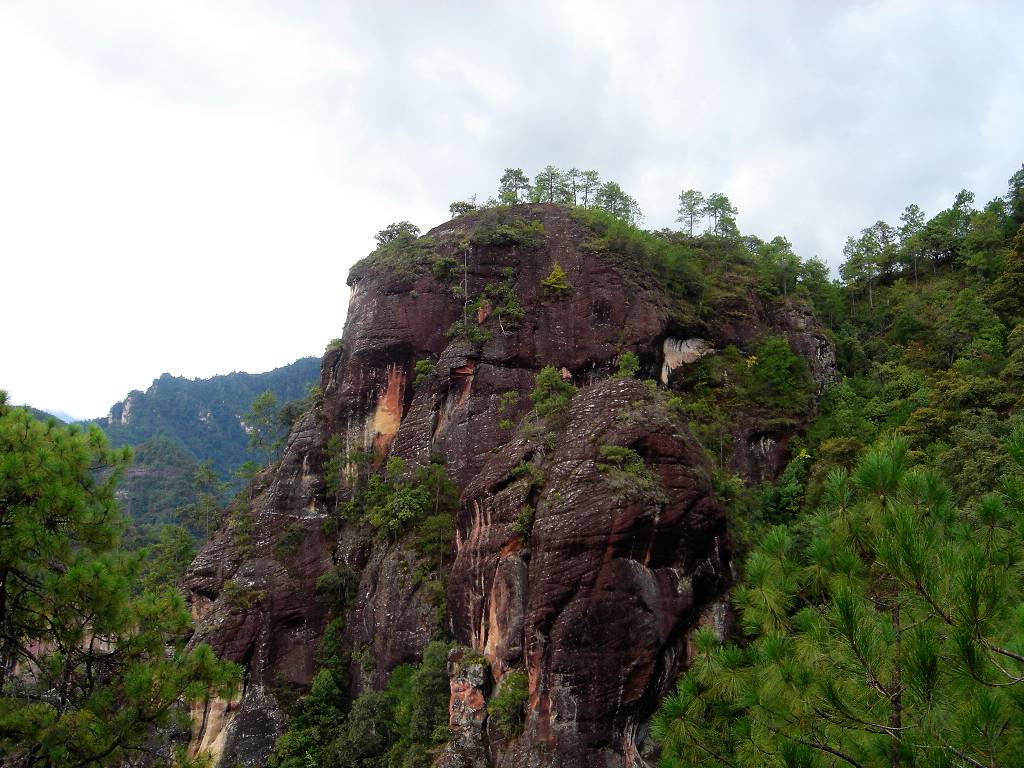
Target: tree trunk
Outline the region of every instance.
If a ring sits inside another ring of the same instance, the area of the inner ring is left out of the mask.
[[[900,629],[900,607],[895,593],[893,597],[894,601],[892,609],[892,620],[895,633],[896,653],[896,661],[893,673],[892,688],[893,695],[892,701],[893,710],[890,718],[890,727],[894,729],[894,733],[899,734],[902,727],[901,679],[900,656],[901,652]],[[902,761],[900,750],[900,739],[891,736],[892,740],[890,747],[890,762],[891,768],[899,768]]]
[[[8,579],[8,569],[3,567],[0,571],[0,628],[6,627],[7,577]],[[0,690],[2,690],[6,677],[8,665],[8,661],[6,653],[6,642],[4,646],[0,646]]]

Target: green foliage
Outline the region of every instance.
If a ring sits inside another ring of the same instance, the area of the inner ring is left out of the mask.
[[[329,437],[325,447],[324,468],[325,489],[328,497],[333,499],[336,505],[343,485],[344,479],[343,475],[347,462],[347,458],[344,446],[344,441],[341,435],[335,434]]]
[[[500,213],[483,216],[480,222],[470,233],[470,243],[477,246],[519,246],[525,249],[534,249],[543,245],[545,236],[544,225],[538,221],[530,221]]]
[[[489,340],[493,335],[491,331],[476,321],[475,316],[455,321],[445,332],[449,338],[463,339],[475,343],[483,343]]]
[[[414,388],[420,387],[424,382],[433,372],[435,368],[434,362],[428,359],[424,359],[416,361],[415,368],[415,376],[413,384]]]
[[[413,242],[420,236],[420,229],[408,221],[403,221],[390,224],[375,235],[375,239],[379,247],[391,245],[397,242]]]
[[[228,605],[240,612],[247,612],[261,603],[265,597],[265,593],[261,590],[233,579],[225,582],[222,589],[221,596]]]
[[[443,464],[434,462],[409,473],[403,460],[393,456],[388,463],[386,476],[373,474],[356,486],[352,499],[345,504],[344,515],[349,519],[366,521],[380,537],[394,540],[411,531],[414,546],[439,557],[438,549],[450,542],[441,532],[453,530],[452,516],[458,505],[458,487],[449,479]]]
[[[984,495],[975,506],[957,507],[935,471],[912,467],[906,440],[893,440],[868,452],[852,472],[836,469],[827,478],[824,507],[808,519],[800,539],[784,526],[773,528],[747,560],[744,580],[733,596],[746,637],[743,645],[720,645],[708,627],[698,633],[696,659],[656,716],[653,731],[663,746],[663,764],[761,765],[762,754],[800,754],[803,766],[834,765],[836,759],[864,767],[919,764],[1012,765],[1024,747],[1024,654],[1024,634],[1019,608],[1024,588],[1021,552],[1024,429],[1008,439],[1007,449],[1015,463],[1014,472],[1004,477],[1000,490]]]
[[[457,201],[450,204],[449,208],[452,219],[470,213],[477,209],[475,203],[467,201]]]
[[[309,693],[303,698],[299,712],[276,743],[268,765],[272,768],[307,768],[311,765],[353,768],[428,768],[436,751],[449,737],[447,726],[449,687],[446,669],[448,645],[440,642],[431,642],[424,649],[422,660],[418,665],[400,665],[392,671],[385,691],[365,690],[346,707],[344,692],[334,676],[326,668],[317,673]]]
[[[376,234],[377,248],[353,266],[350,272],[350,279],[358,280],[371,271],[378,273],[384,272],[403,277],[410,277],[423,272],[430,266],[435,244],[431,238],[419,236],[419,229],[413,224],[404,221],[390,225]]]
[[[545,474],[543,470],[538,464],[533,461],[522,461],[513,468],[511,474],[512,478],[527,477],[529,480],[529,487],[532,489],[539,489],[543,487],[545,482]]]
[[[760,515],[761,521],[770,525],[794,520],[803,509],[810,458],[806,451],[802,451],[788,463],[785,469],[775,482],[764,489]]]
[[[557,260],[553,265],[552,269],[548,276],[541,281],[541,285],[544,292],[548,295],[558,299],[564,298],[572,292],[572,286],[568,279],[566,273]]]
[[[8,407],[5,393],[0,393],[0,531],[0,675],[0,762],[6,765],[68,767],[119,765],[146,746],[153,728],[173,724],[181,703],[232,692],[239,675],[236,666],[219,662],[206,645],[187,653],[180,649],[191,620],[182,596],[169,583],[153,588],[154,580],[176,570],[183,556],[181,535],[168,534],[160,562],[142,571],[143,554],[119,551],[119,537],[126,524],[117,509],[114,489],[131,455],[127,449],[110,449],[99,428],[65,427],[52,420],[44,425],[23,410]]]
[[[489,717],[506,737],[515,737],[521,733],[525,720],[525,706],[529,697],[529,682],[527,676],[524,672],[513,670],[506,673],[500,682],[497,691],[488,703],[487,708]]]
[[[746,394],[752,399],[764,405],[778,408],[789,413],[804,409],[808,406],[812,392],[812,384],[806,362],[792,351],[786,339],[781,336],[768,336],[753,347],[753,358],[748,358],[748,368],[749,376],[744,383]]]
[[[638,224],[643,217],[639,205],[635,199],[629,195],[615,181],[607,181],[598,188],[595,197],[596,206],[616,218],[632,225]]]
[[[127,474],[120,486],[123,496],[122,509],[134,523],[131,538],[144,544],[151,543],[154,537],[159,536],[164,525],[180,521],[182,509],[191,509],[199,500],[199,492],[195,480],[199,465],[195,458],[178,440],[168,437],[153,437],[133,448],[133,464],[135,471]],[[188,519],[184,523],[197,535],[205,531],[201,522]]]
[[[619,355],[616,361],[617,369],[612,378],[633,378],[640,369],[640,361],[638,356],[630,350]]]
[[[606,475],[606,481],[610,489],[622,500],[650,504],[664,503],[667,499],[660,479],[646,467],[642,457],[634,450],[624,446],[614,445],[602,445],[599,449],[599,460],[596,467]]]
[[[391,699],[395,738],[387,752],[387,765],[399,768],[428,767],[431,763],[432,753],[448,739],[448,706],[450,691],[447,669],[448,643],[433,641],[424,650],[421,663],[415,667],[400,667],[393,671],[386,691]]]
[[[524,505],[517,514],[513,522],[512,530],[513,534],[522,537],[524,540],[529,538],[531,533],[536,511],[534,507],[529,505]]]
[[[522,321],[525,314],[518,297],[514,269],[506,268],[503,272],[503,280],[499,283],[489,283],[485,285],[481,298],[489,308],[489,313],[497,319],[500,331],[504,334],[518,327]]]
[[[599,172],[592,170],[582,171],[575,167],[563,171],[552,165],[548,165],[535,176],[532,185],[529,178],[520,168],[506,168],[499,182],[498,198],[489,200],[488,205],[514,206],[522,202],[556,203],[600,210],[630,223],[635,223],[643,218],[638,203],[614,181],[601,181]]]
[[[196,467],[192,475],[193,501],[178,509],[178,515],[191,531],[199,532],[204,539],[209,539],[212,530],[216,530],[223,523],[225,515],[224,498],[230,487],[228,483],[222,482],[213,469],[212,460],[203,462]]]
[[[508,413],[514,411],[519,402],[520,394],[518,390],[510,390],[500,394],[498,406],[499,413]]]
[[[249,410],[243,418],[249,431],[249,449],[263,455],[265,461],[269,462],[281,452],[286,434],[279,419],[279,410],[277,398],[271,390],[266,390],[255,398]]]
[[[580,247],[587,251],[604,254],[614,259],[639,281],[651,275],[662,284],[668,294],[680,300],[680,312],[686,312],[693,299],[700,297],[705,287],[699,256],[692,242],[643,231],[626,221],[599,209],[576,208],[572,217],[593,236]]]
[[[138,583],[135,590],[144,591],[156,591],[166,586],[176,584],[183,575],[195,557],[196,549],[194,540],[187,530],[181,526],[173,525],[162,526],[158,540],[146,549],[146,555],[141,564]]]
[[[533,404],[535,413],[539,418],[551,421],[558,421],[567,415],[569,405],[577,390],[571,381],[564,380],[560,371],[552,366],[545,366],[538,374],[530,398]]]
[[[232,537],[233,544],[244,556],[251,551],[254,528],[254,521],[252,509],[247,504],[241,504],[236,501],[236,505],[229,510],[227,517],[227,525]]]
[[[696,190],[689,189],[680,192],[677,221],[681,223],[687,228],[689,236],[693,236],[694,228],[698,221],[704,217],[706,200],[704,195]]]
[[[458,283],[462,272],[462,265],[454,258],[450,256],[439,256],[435,257],[431,264],[431,269],[432,273],[437,280],[444,284],[453,284]]]
[[[269,390],[281,404],[307,395],[309,386],[319,380],[319,357],[308,357],[266,373],[256,374],[234,373],[203,380],[191,380],[166,374],[155,380],[146,392],[132,391],[124,402],[115,404],[111,410],[113,421],[97,420],[113,446],[139,445],[154,437],[163,437],[177,440],[189,454],[199,460],[212,460],[215,473],[225,480],[233,469],[248,459],[257,458],[247,448],[248,437],[239,420],[258,395]]]
[[[516,205],[530,193],[531,187],[529,179],[520,168],[506,168],[499,182],[499,201],[506,205]]]
[[[277,740],[267,763],[270,768],[307,768],[311,765],[328,765],[327,752],[332,738],[344,721],[344,692],[330,672],[324,668],[318,672],[314,678],[309,692],[302,701],[298,714],[290,721],[286,730]]]
[[[306,534],[306,529],[300,522],[294,522],[286,527],[274,547],[274,558],[281,562],[287,563],[297,551],[305,538]]]

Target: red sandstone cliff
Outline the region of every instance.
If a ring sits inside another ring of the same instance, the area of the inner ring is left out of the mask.
[[[834,374],[834,351],[809,314],[790,304],[766,307],[751,293],[714,317],[685,324],[673,319],[670,301],[656,280],[584,245],[590,237],[563,206],[520,206],[515,215],[542,222],[545,237],[539,246],[468,244],[484,214],[461,217],[431,231],[430,258],[455,257],[472,296],[489,284],[511,280],[525,315],[513,331],[479,311],[492,336],[483,343],[449,339],[444,330],[463,316],[464,304],[451,284],[435,276],[428,260],[361,264],[350,274],[351,298],[341,347],[324,355],[321,400],[294,428],[280,463],[260,475],[244,533],[227,526],[204,548],[185,577],[200,639],[247,667],[242,700],[208,712],[200,739],[230,764],[261,765],[282,726],[281,698],[310,683],[327,613],[315,592],[318,577],[339,562],[359,576],[345,623],[345,643],[373,657],[372,671],[358,674],[354,686],[382,686],[394,665],[417,658],[436,629],[435,608],[424,581],[414,579],[415,555],[401,544],[376,541],[365,526],[350,524],[328,538],[322,527],[331,507],[323,479],[325,445],[336,434],[347,448],[401,456],[414,467],[439,454],[462,493],[451,555],[444,560],[448,586],[446,628],[455,641],[483,653],[490,667],[468,669],[452,657],[452,720],[457,736],[439,760],[444,765],[623,766],[644,751],[647,720],[685,657],[685,635],[730,584],[729,545],[724,511],[712,494],[708,460],[678,412],[667,404],[668,388],[608,377],[620,352],[637,352],[645,375],[674,385],[674,370],[731,343],[743,347],[768,331],[785,334],[821,386]],[[753,481],[779,473],[793,426],[764,430],[760,413],[735,414],[730,466]],[[502,427],[526,415],[537,372],[545,365],[563,368],[580,390],[554,440],[544,430]],[[513,667],[527,672],[530,691],[524,735],[509,742],[488,727],[482,706],[491,684]],[[664,490],[658,499],[637,497],[611,487],[598,465],[601,444],[635,449]],[[573,288],[562,298],[545,294],[540,285],[557,260]],[[282,558],[278,545],[284,530],[302,530],[299,546]],[[536,511],[528,537],[514,528],[515,517],[525,505]],[[414,364],[423,358],[435,361],[435,370],[414,388]],[[544,484],[532,483],[523,463],[543,472]]]

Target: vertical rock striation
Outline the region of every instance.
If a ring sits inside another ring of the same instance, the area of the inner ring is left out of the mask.
[[[322,525],[333,505],[323,479],[326,445],[336,435],[346,450],[401,457],[414,467],[440,456],[462,493],[447,570],[446,633],[466,649],[450,657],[452,742],[438,759],[445,766],[622,766],[639,761],[648,719],[686,657],[686,634],[722,595],[730,581],[727,519],[710,486],[711,467],[666,388],[609,376],[620,353],[633,350],[642,361],[641,375],[673,384],[672,370],[727,344],[745,345],[767,332],[784,333],[824,387],[834,370],[834,353],[811,317],[792,307],[767,309],[751,293],[728,313],[685,328],[672,321],[671,301],[655,278],[620,257],[587,246],[592,237],[563,206],[534,205],[515,208],[515,217],[543,225],[542,243],[479,237],[480,229],[494,226],[485,212],[461,217],[427,233],[429,248],[398,258],[365,260],[350,273],[351,299],[341,346],[323,357],[320,402],[296,425],[280,462],[260,475],[249,511],[248,537],[228,525],[205,546],[184,580],[197,621],[196,637],[247,668],[243,697],[216,714],[218,734],[199,734],[233,763],[261,765],[283,721],[281,709],[288,692],[309,684],[328,614],[315,588],[321,574],[342,564],[359,580],[346,614],[344,643],[373,657],[372,672],[353,673],[353,686],[383,687],[396,664],[415,660],[438,627],[424,583],[412,578],[416,556],[400,542],[379,541],[355,521],[328,537]],[[793,428],[766,435],[740,413],[732,463],[752,478],[776,474]],[[503,734],[486,718],[486,698],[510,670],[527,674],[529,695],[522,735]],[[563,370],[580,390],[557,425],[526,419],[536,375],[545,364]],[[498,284],[511,284],[522,314],[514,319],[482,301],[473,308],[491,336],[485,340],[450,339],[445,330],[469,314],[464,292],[477,298]],[[640,475],[618,474],[603,463],[601,446],[629,448],[643,460]],[[541,287],[557,261],[572,287],[559,297]],[[282,558],[277,546],[286,527],[303,532],[298,550]],[[434,369],[416,386],[416,362],[430,360]]]

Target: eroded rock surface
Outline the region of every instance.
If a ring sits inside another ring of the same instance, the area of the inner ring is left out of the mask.
[[[425,583],[412,578],[416,557],[401,542],[378,541],[356,520],[325,536],[323,523],[335,503],[323,480],[326,444],[334,436],[346,452],[369,451],[379,467],[387,456],[402,456],[413,468],[439,456],[463,493],[451,553],[443,560],[448,584],[444,631],[481,656],[451,658],[453,742],[440,759],[444,766],[626,766],[644,751],[647,720],[686,656],[686,634],[729,583],[729,547],[724,513],[710,490],[708,459],[662,387],[609,377],[624,350],[638,354],[643,376],[673,382],[672,370],[732,343],[742,348],[767,332],[785,333],[823,387],[834,373],[834,352],[809,315],[792,307],[768,310],[752,294],[697,327],[674,327],[669,302],[656,279],[588,246],[591,237],[563,206],[539,205],[518,208],[516,215],[543,223],[541,246],[469,244],[484,215],[466,215],[433,230],[430,257],[398,264],[362,263],[350,274],[351,298],[342,342],[323,357],[320,402],[294,429],[280,463],[259,477],[245,530],[225,528],[203,549],[184,580],[197,621],[196,637],[248,669],[242,699],[218,715],[225,720],[219,750],[244,766],[264,763],[272,740],[249,738],[259,729],[270,735],[281,729],[284,695],[310,684],[328,613],[315,585],[324,572],[344,565],[359,584],[344,616],[346,647],[372,657],[371,671],[353,668],[352,688],[383,687],[396,664],[417,660],[427,642],[440,631]],[[738,420],[731,463],[750,479],[775,475],[795,428],[763,435],[755,417]],[[490,337],[479,343],[446,336],[446,330],[468,312],[458,287],[475,297],[501,281],[511,281],[523,314],[517,322],[504,322],[489,306],[477,308]],[[530,681],[525,732],[514,739],[494,732],[486,720],[486,697],[509,670],[524,671]],[[536,375],[547,364],[563,370],[579,390],[560,424],[540,424],[528,417]],[[623,446],[637,452],[654,484],[636,488],[601,467],[603,445]],[[558,262],[572,286],[564,296],[546,294],[541,284]],[[429,259],[453,259],[455,277],[436,274]],[[302,532],[295,550],[282,554],[280,543],[287,530]],[[416,363],[422,359],[435,365],[416,386]],[[524,525],[524,507],[533,511],[532,525]]]
[[[710,492],[708,461],[681,418],[670,410],[665,396],[632,379],[602,381],[577,394],[555,447],[543,446],[544,438],[519,436],[493,457],[466,490],[462,517],[458,522],[459,549],[450,584],[450,621],[458,639],[485,651],[498,678],[514,666],[525,669],[531,682],[526,733],[501,759],[502,764],[600,765],[622,761],[639,725],[652,714],[665,680],[674,673],[681,640],[701,609],[724,589],[728,567],[724,512]],[[623,446],[637,451],[657,482],[657,492],[637,492],[629,486],[615,488],[601,468],[601,446]],[[515,516],[524,505],[537,510],[529,538],[515,533]],[[525,461],[535,461],[546,477],[540,490],[516,470]]]

